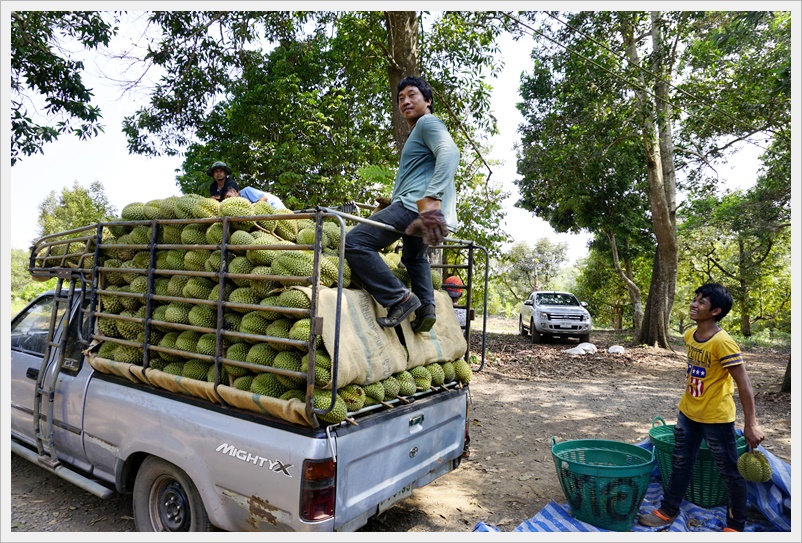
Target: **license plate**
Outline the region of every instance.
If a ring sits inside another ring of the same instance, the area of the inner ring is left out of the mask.
[[[567,324],[562,324],[561,323],[560,328],[567,329],[572,329],[573,327],[573,325]]]
[[[384,511],[399,501],[408,497],[412,494],[412,485],[407,485],[399,491],[394,494],[390,497],[386,499],[379,503],[378,508],[378,512],[380,513]]]

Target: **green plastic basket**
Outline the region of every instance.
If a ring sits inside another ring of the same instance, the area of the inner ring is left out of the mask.
[[[726,484],[716,466],[711,452],[703,439],[695,464],[691,481],[684,495],[684,499],[701,507],[708,508],[727,504],[727,493]],[[661,484],[664,489],[669,479],[672,469],[672,460],[674,445],[674,425],[667,425],[661,417],[655,417],[652,422],[652,427],[649,431],[650,441],[654,445],[655,455],[661,477]],[[739,456],[747,450],[748,446],[743,436],[738,436],[736,442]]]
[[[654,452],[639,446],[611,440],[589,439],[571,440],[558,443],[552,436],[552,455],[560,483],[574,518],[601,528],[616,531],[630,531],[649,484],[654,461]]]

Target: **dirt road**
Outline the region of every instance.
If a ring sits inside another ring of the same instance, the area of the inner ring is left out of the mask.
[[[550,501],[565,502],[551,455],[551,437],[561,440],[590,438],[611,439],[635,444],[647,438],[654,416],[661,416],[671,425],[676,419],[676,407],[682,388],[684,364],[682,355],[671,351],[629,346],[623,355],[609,355],[607,348],[621,339],[613,334],[595,333],[593,340],[599,351],[593,355],[571,356],[563,352],[576,344],[533,345],[518,335],[515,322],[500,323],[502,332],[489,333],[487,367],[472,377],[471,454],[456,471],[415,492],[413,496],[371,520],[361,532],[470,532],[479,520],[507,532],[534,515]],[[12,454],[11,471],[11,532],[121,532],[134,530],[130,497],[120,496],[102,501]],[[767,437],[764,446],[788,463],[791,459],[791,394],[779,392],[789,354],[781,352],[744,352],[756,394],[757,418]]]

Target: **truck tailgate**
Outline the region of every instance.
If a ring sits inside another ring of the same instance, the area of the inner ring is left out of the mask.
[[[335,529],[339,529],[352,520],[367,513],[370,517],[377,512],[380,504],[389,505],[393,499],[407,496],[412,489],[421,486],[452,470],[452,460],[460,456],[463,451],[468,391],[466,386],[419,398],[410,404],[395,407],[383,413],[357,421],[359,425],[339,427],[336,431],[337,455],[337,504]]]

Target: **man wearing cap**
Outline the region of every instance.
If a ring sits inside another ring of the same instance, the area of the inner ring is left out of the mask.
[[[209,189],[209,196],[219,201],[222,200],[224,195],[232,188],[239,190],[238,184],[230,177],[232,170],[227,164],[221,161],[215,161],[207,171],[207,174],[214,179],[211,183]]]

